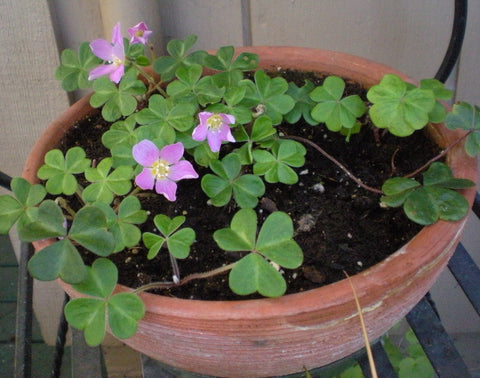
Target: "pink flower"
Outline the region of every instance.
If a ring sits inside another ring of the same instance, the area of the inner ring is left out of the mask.
[[[105,75],[109,75],[111,81],[118,84],[124,73],[124,62],[125,58],[123,37],[122,37],[120,29],[120,23],[117,23],[112,30],[112,44],[103,39],[98,39],[91,42],[90,45],[93,54],[104,60],[105,64],[99,66],[91,70],[88,79],[92,80]]]
[[[152,33],[152,31],[148,29],[147,25],[143,22],[141,22],[131,28],[128,29],[128,32],[131,37],[130,42],[132,44],[136,43],[140,43],[145,45],[149,37]]]
[[[223,141],[236,142],[231,132],[229,124],[235,124],[235,117],[232,115],[222,113],[200,112],[198,115],[201,123],[193,130],[192,138],[197,141],[202,141],[207,139],[212,152],[218,152]]]
[[[191,179],[198,178],[198,174],[194,169],[191,163],[185,160],[180,160],[184,152],[184,146],[181,142],[165,146],[160,150],[154,143],[149,140],[143,140],[133,147],[132,153],[135,160],[144,167],[141,173],[136,176],[135,183],[141,188],[145,190],[151,190],[155,187],[156,192],[163,195],[170,201],[176,201],[177,181],[184,179]]]

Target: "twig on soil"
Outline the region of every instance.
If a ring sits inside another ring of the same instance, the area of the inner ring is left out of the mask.
[[[341,163],[336,159],[315,143],[308,139],[302,137],[290,135],[285,135],[283,138],[296,140],[302,143],[308,144],[319,152],[331,161],[347,174],[347,175],[351,179],[358,185],[363,188],[374,193],[381,194],[382,196],[383,192],[381,190],[371,187],[365,184],[351,172]]]

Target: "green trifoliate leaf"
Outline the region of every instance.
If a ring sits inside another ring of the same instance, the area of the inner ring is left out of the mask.
[[[386,181],[382,188],[385,194],[381,199],[386,205],[394,207],[403,206],[406,215],[413,221],[422,225],[428,225],[434,223],[439,219],[451,221],[455,221],[463,218],[466,214],[469,208],[467,200],[460,194],[453,189],[471,188],[475,184],[470,180],[452,177],[451,169],[443,163],[438,162],[434,162],[423,175],[423,186],[413,179],[405,178],[393,178]]]
[[[86,206],[79,210],[75,216],[69,233],[69,237],[74,240],[87,249],[100,256],[107,256],[113,252],[115,245],[115,241],[113,235],[107,230],[107,220],[103,211],[96,207],[92,206]]]
[[[250,53],[242,53],[234,59],[234,48],[231,46],[226,46],[218,49],[215,55],[208,55],[205,59],[205,66],[212,69],[223,72],[214,74],[213,77],[214,82],[220,87],[231,88],[236,86],[243,77],[242,71],[247,71],[254,70],[258,65],[258,55]]]
[[[184,40],[174,39],[168,42],[167,47],[167,51],[171,56],[163,56],[155,60],[153,64],[154,71],[160,74],[163,82],[167,82],[173,79],[178,68],[183,67],[187,67],[193,64],[198,64],[203,65],[205,59],[208,54],[206,51],[196,51],[188,55],[187,54],[188,50],[195,44],[197,37],[193,35],[189,35]]]
[[[380,128],[386,128],[393,134],[397,136],[406,136],[410,135],[416,130],[423,128],[429,121],[429,115],[434,108],[436,102],[435,97],[432,91],[418,88],[409,90],[407,85],[399,76],[392,74],[386,74],[379,84],[371,87],[367,93],[367,97],[373,104],[369,112],[371,118],[375,125]]]
[[[115,169],[111,172],[113,162],[111,158],[105,158],[95,168],[91,167],[87,168],[85,172],[85,176],[88,181],[92,183],[83,190],[82,197],[85,202],[93,202],[98,201],[110,204],[113,200],[115,194],[121,196],[127,194],[131,188],[131,181],[133,174],[133,168],[130,166],[121,166]]]
[[[444,106],[440,101],[441,100],[445,101],[451,99],[454,93],[450,90],[446,89],[444,83],[441,82],[435,79],[425,79],[420,81],[420,88],[423,89],[431,90],[437,100],[433,109],[429,115],[429,121],[435,123],[439,123],[444,121],[446,114],[446,110]]]
[[[227,251],[254,251],[257,228],[257,217],[255,213],[252,209],[241,209],[233,217],[229,228],[226,228],[215,231],[213,236],[219,247]]]
[[[66,230],[64,226],[65,219],[59,206],[53,200],[45,200],[36,208],[31,208],[19,219],[18,226],[18,232],[20,240],[27,242],[55,237],[62,237],[66,235]]]
[[[216,103],[220,101],[226,89],[218,87],[214,82],[211,76],[206,76],[202,77],[202,65],[194,64],[188,67],[180,67],[176,72],[177,80],[170,83],[167,87],[167,94],[172,97],[173,101],[181,100],[183,102],[192,103],[192,101],[197,103],[204,107],[208,104],[212,103]]]
[[[73,285],[73,288],[79,292],[87,295],[102,298],[108,298],[112,293],[117,283],[118,275],[118,270],[113,262],[105,258],[98,258],[93,263],[91,267],[86,266],[87,272],[86,278],[80,283]]]
[[[118,87],[107,77],[101,77],[95,80],[93,86],[95,92],[90,99],[91,106],[97,108],[103,105],[102,112],[103,118],[108,121],[113,122],[121,117],[125,117],[133,113],[137,107],[137,101],[135,96],[145,93],[146,89],[142,81],[137,79],[136,70],[131,69],[125,73]]]
[[[75,298],[66,304],[64,311],[67,321],[73,327],[84,331],[85,342],[90,346],[97,346],[102,342],[105,335],[106,326],[105,322],[106,316],[106,303],[104,300],[95,298]]]
[[[291,269],[299,267],[303,260],[303,256],[302,251],[298,244],[292,239],[294,230],[291,218],[285,213],[277,211],[269,215],[265,221],[259,233],[256,245],[257,251],[265,257],[281,266]]]
[[[44,248],[35,254],[28,262],[28,269],[31,275],[38,280],[47,281],[53,280],[60,278],[67,283],[73,284],[81,282],[85,279],[87,272],[81,256],[75,247],[69,239],[65,238],[54,243]]]
[[[80,298],[70,301],[65,308],[65,314],[69,323],[74,327],[83,330],[85,339],[90,346],[98,345],[102,341],[105,333],[105,324],[106,312],[108,308],[108,316],[109,326],[115,336],[122,338],[126,338],[132,336],[136,331],[139,320],[144,316],[145,310],[143,303],[137,295],[133,293],[119,293],[112,296],[113,290],[117,282],[118,273],[117,269],[113,263],[107,259],[101,257],[93,263],[92,268],[88,267],[88,273],[84,281],[74,286],[77,291],[97,298]]]
[[[261,295],[273,297],[282,295],[286,289],[286,284],[281,274],[269,261],[287,268],[296,268],[302,263],[303,257],[301,249],[292,238],[293,234],[293,226],[291,218],[285,213],[275,212],[269,215],[262,226],[256,241],[257,223],[257,216],[253,209],[242,209],[237,212],[232,219],[230,227],[218,230],[214,234],[214,238],[219,247],[227,251],[247,251],[251,252],[238,261],[230,273],[229,282],[231,289],[239,295],[246,295],[258,291]]]
[[[340,77],[334,76],[329,76],[324,81],[323,85],[314,89],[310,95],[311,99],[318,103],[313,108],[311,114],[312,118],[316,121],[325,123],[328,129],[332,131],[339,131],[343,128],[351,129],[356,125],[357,119],[365,113],[366,107],[364,103],[358,95],[354,95],[342,98],[345,87],[345,82]]]
[[[73,174],[79,174],[84,172],[90,164],[90,159],[86,158],[85,151],[79,147],[74,147],[69,149],[64,157],[63,153],[60,150],[56,149],[49,151],[45,156],[45,164],[39,169],[37,174],[40,179],[47,180],[45,187],[50,194],[58,195],[59,194],[72,195],[77,189],[77,181]]]
[[[289,113],[285,115],[285,120],[291,124],[294,124],[298,122],[302,116],[309,125],[315,125],[319,123],[311,117],[311,112],[316,103],[310,98],[310,94],[314,89],[315,87],[313,83],[307,80],[303,87],[297,87],[295,83],[291,82],[289,84],[288,90],[286,93],[292,97],[295,102],[295,106]]]
[[[175,130],[183,132],[191,129],[194,124],[194,115],[196,110],[195,106],[189,103],[184,103],[174,104],[171,100],[167,100],[159,95],[153,95],[149,100],[149,107],[141,110],[136,117],[138,123],[142,125],[147,125],[155,138],[164,139],[166,144],[175,142]]]
[[[245,106],[257,108],[258,115],[264,114],[272,119],[273,124],[276,125],[282,121],[283,115],[291,111],[295,104],[293,98],[285,93],[288,89],[288,83],[284,78],[278,77],[272,79],[262,70],[257,70],[254,75],[255,84],[248,80],[244,80],[239,83],[246,86],[246,94],[241,104]]]
[[[24,212],[24,208],[22,204],[18,200],[13,197],[9,195],[2,195],[0,198],[0,234],[7,234],[11,228]]]
[[[166,242],[168,251],[175,257],[181,259],[188,257],[191,245],[195,240],[195,232],[190,228],[178,229],[185,221],[185,216],[177,216],[172,219],[167,216],[162,214],[159,214],[154,217],[154,222],[159,231],[163,235],[159,235],[152,233],[143,233],[143,241],[145,245],[149,250],[147,258],[153,259],[159,252]]]
[[[210,198],[211,203],[216,206],[224,206],[231,200],[232,194],[239,207],[244,208],[252,208],[256,206],[258,202],[258,198],[263,195],[265,191],[265,187],[262,180],[257,176],[249,174],[240,175],[241,167],[240,157],[236,154],[232,153],[223,158],[222,161],[215,160],[210,163],[210,167],[216,175],[208,174],[202,177],[201,185],[203,190]]]
[[[393,207],[397,207],[403,205],[407,197],[417,188],[422,185],[415,180],[410,178],[397,177],[386,180],[382,187],[382,191],[386,194],[381,197],[381,201],[388,206]]]
[[[461,102],[454,105],[451,112],[446,116],[445,123],[448,129],[462,129],[471,132],[465,143],[465,150],[467,154],[473,157],[480,153],[480,108],[465,102]]]
[[[145,313],[145,307],[141,299],[135,293],[117,293],[108,300],[108,316],[109,326],[115,336],[121,339],[129,338],[136,333],[138,326],[138,321],[142,319]]]
[[[266,297],[278,297],[284,294],[286,290],[286,283],[283,277],[274,267],[258,254],[251,253],[239,260],[229,274],[229,285],[232,291],[239,295],[248,295],[257,292]]]
[[[32,185],[26,180],[20,177],[16,177],[12,179],[11,186],[14,196],[8,195],[4,195],[0,196],[0,234],[6,234],[22,215],[28,214],[28,208],[35,206],[44,199],[46,195],[46,191],[44,187],[38,184]]]
[[[265,181],[272,183],[281,182],[287,184],[294,184],[298,181],[298,177],[294,170],[290,167],[301,167],[305,162],[306,149],[298,142],[291,140],[281,140],[273,146],[271,153],[264,150],[257,150],[253,151],[253,155],[255,162],[253,168],[254,174],[259,175],[265,175]]]
[[[74,51],[70,49],[63,50],[61,57],[61,65],[56,69],[55,78],[62,82],[62,88],[66,91],[72,91],[78,89],[83,89],[88,88],[91,84],[88,79],[89,71],[103,62],[93,54],[89,46],[88,42],[84,42],[80,45],[78,54]]]
[[[147,215],[146,211],[141,209],[141,204],[137,197],[132,196],[128,196],[123,199],[118,208],[118,214],[116,214],[110,206],[104,203],[97,202],[93,205],[101,209],[106,217],[108,229],[113,235],[116,243],[113,252],[117,252],[121,251],[126,247],[132,247],[138,244],[141,238],[141,230],[135,225],[144,223],[147,219]]]

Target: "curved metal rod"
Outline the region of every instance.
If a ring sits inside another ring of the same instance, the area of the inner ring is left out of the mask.
[[[455,0],[454,18],[450,42],[443,60],[435,76],[436,79],[444,83],[448,78],[454,67],[459,57],[463,43],[466,28],[468,5],[468,0]]]

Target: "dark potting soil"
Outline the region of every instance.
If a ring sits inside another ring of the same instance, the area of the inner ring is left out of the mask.
[[[298,184],[291,186],[283,184],[266,184],[266,192],[257,209],[259,227],[271,212],[278,209],[289,214],[294,221],[295,239],[304,252],[304,264],[298,269],[284,271],[289,293],[304,291],[346,278],[344,272],[352,275],[378,263],[406,243],[421,227],[408,220],[400,208],[380,208],[380,195],[368,191],[360,187],[335,165],[311,147],[305,146],[307,150],[305,166],[295,169],[299,176]],[[367,185],[380,189],[384,180],[393,176],[401,176],[414,171],[437,153],[437,148],[421,131],[408,138],[397,138],[388,133],[375,132],[365,115],[360,133],[352,135],[348,143],[344,136],[328,131],[323,125],[313,126],[300,122],[294,125],[284,124],[277,126],[278,130],[286,135],[300,136],[316,143],[340,161]],[[178,262],[182,277],[212,270],[233,262],[241,256],[237,253],[227,253],[218,247],[212,237],[213,231],[229,226],[232,217],[238,209],[232,204],[219,208],[207,204],[208,197],[204,194],[199,179],[179,181],[176,202],[171,202],[151,191],[140,197],[142,208],[151,213],[141,232],[154,232],[153,217],[160,212],[169,216],[186,215],[186,223],[181,227],[192,227],[197,234],[189,257]],[[172,271],[168,252],[162,249],[154,260],[148,260],[146,248],[136,248],[123,251],[110,256],[119,269],[119,283],[135,288],[153,282],[172,281]],[[232,293],[228,286],[228,272],[212,278],[192,281],[182,286],[156,291],[164,295],[194,299],[217,300],[246,299]],[[95,114],[76,125],[62,142],[60,148],[65,149],[77,145],[84,147],[89,158],[99,161],[110,153],[97,141],[109,126]],[[347,93],[360,93],[364,98],[364,90],[354,83],[347,83]],[[236,146],[231,144],[222,146],[223,153]],[[195,165],[201,177],[206,170]],[[92,259],[86,252],[85,259]],[[323,78],[316,78],[317,83]]]

